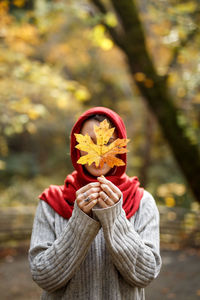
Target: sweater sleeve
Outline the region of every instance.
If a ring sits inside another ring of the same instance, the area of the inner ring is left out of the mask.
[[[136,218],[134,223],[127,220],[125,213],[122,207],[122,200],[113,206],[105,209],[95,209],[94,212],[102,225],[107,246],[112,258],[113,262],[118,270],[126,281],[133,286],[144,287],[148,285],[159,273],[161,265],[161,260],[159,252],[159,215],[157,207],[153,198],[146,190],[141,201],[139,210],[136,214]]]
[[[36,281],[39,286],[49,292],[53,292],[66,284],[71,278],[84,259],[92,242],[99,230],[100,226],[99,222],[95,221],[78,208],[75,202],[74,210],[71,217],[65,226],[58,238],[56,238],[54,227],[55,227],[55,216],[56,212],[44,201],[40,201],[37,209],[32,232],[31,243],[29,253],[29,259],[32,276],[34,281]]]

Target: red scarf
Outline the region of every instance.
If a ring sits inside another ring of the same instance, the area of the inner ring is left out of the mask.
[[[40,199],[45,201],[61,216],[68,219],[71,217],[76,196],[76,191],[88,183],[97,181],[96,179],[85,172],[83,166],[76,163],[80,156],[80,151],[75,148],[76,141],[74,133],[80,133],[83,122],[90,116],[94,114],[103,114],[114,124],[117,135],[120,138],[126,138],[126,131],[124,123],[117,113],[105,107],[95,107],[82,114],[72,129],[71,136],[71,157],[73,165],[76,171],[72,172],[66,178],[63,186],[52,185],[39,196]],[[109,180],[119,188],[123,194],[123,208],[128,219],[133,216],[138,209],[140,204],[140,201],[143,195],[144,189],[139,187],[140,184],[137,177],[130,177],[125,174],[126,166],[126,153],[119,156],[125,163],[125,165],[120,167],[114,167],[106,177]]]

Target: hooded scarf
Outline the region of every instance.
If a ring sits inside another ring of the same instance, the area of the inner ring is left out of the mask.
[[[58,214],[67,219],[71,217],[76,197],[76,191],[88,183],[97,181],[97,179],[85,171],[83,166],[77,163],[77,161],[80,157],[80,151],[75,148],[77,142],[74,133],[80,133],[84,121],[88,119],[91,115],[98,114],[105,115],[114,125],[118,138],[127,138],[125,126],[119,115],[110,109],[103,107],[96,107],[88,110],[81,115],[73,127],[71,133],[71,144],[70,148],[71,152],[71,158],[75,171],[68,175],[64,181],[64,185],[59,186],[57,185],[52,185],[42,193],[39,197],[42,200],[46,201]],[[118,187],[121,191],[123,195],[123,208],[128,219],[133,216],[138,209],[140,204],[140,201],[143,195],[144,189],[139,187],[140,184],[137,177],[129,177],[125,172],[126,170],[127,154],[125,153],[118,156],[125,162],[125,166],[114,167],[105,177]]]

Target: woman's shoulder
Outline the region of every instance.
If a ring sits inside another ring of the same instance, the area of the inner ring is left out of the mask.
[[[157,207],[156,202],[152,194],[146,190],[144,190],[143,196],[140,202],[139,208],[134,215],[132,219],[129,220],[134,223],[137,229],[138,224],[142,224],[146,222],[145,220],[154,219],[159,220],[159,212]]]
[[[144,191],[143,196],[141,200],[146,201],[144,200],[154,201],[155,201],[155,200],[152,194],[148,191],[144,189]]]
[[[39,199],[39,200],[36,211],[36,215],[47,216],[55,216],[55,212],[53,208],[45,201],[41,199]]]
[[[157,211],[158,209],[157,210],[157,205],[155,200],[152,194],[146,190],[144,189],[143,197],[142,198],[140,202],[139,212],[140,211],[145,209],[146,210],[153,210]]]

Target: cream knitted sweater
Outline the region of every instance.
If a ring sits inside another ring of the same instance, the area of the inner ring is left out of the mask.
[[[140,204],[140,208],[130,220],[128,221],[122,208],[122,198],[118,203],[111,207],[104,209],[93,208],[93,219],[87,215],[75,204],[72,216],[68,221],[60,216],[44,201],[40,201],[36,213],[32,234],[29,256],[30,266],[33,278],[44,291],[41,299],[94,300],[140,300],[145,299],[144,292],[144,287],[148,285],[158,274],[161,266],[161,260],[159,252],[159,214],[153,197],[145,190]]]

